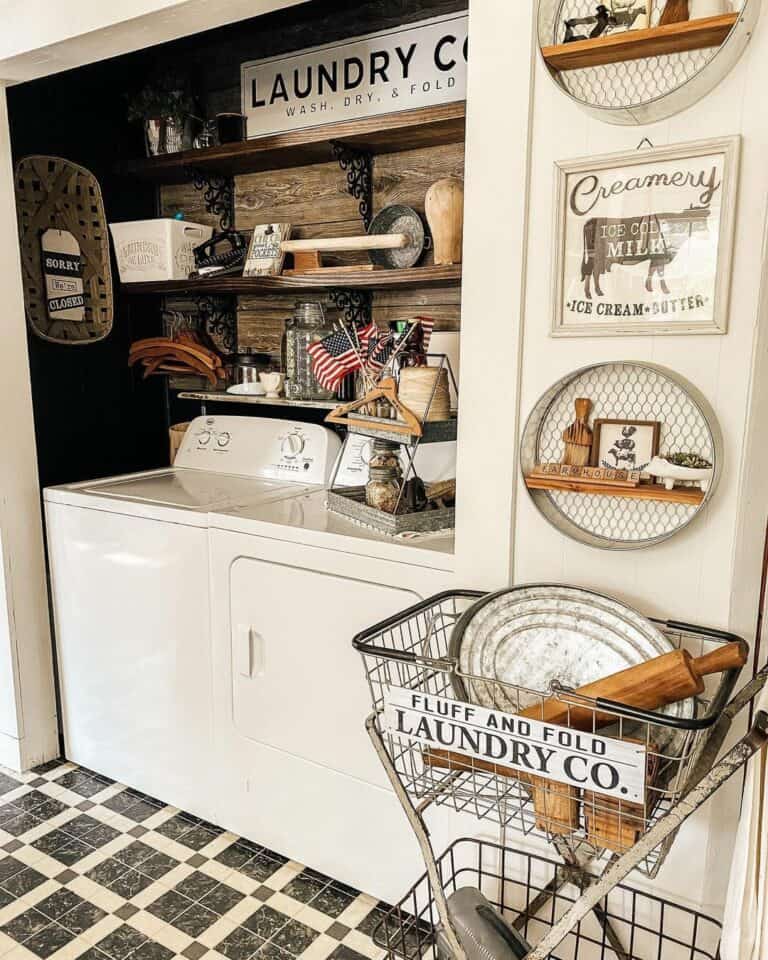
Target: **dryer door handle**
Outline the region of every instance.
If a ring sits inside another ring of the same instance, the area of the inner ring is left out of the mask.
[[[234,655],[234,669],[239,675],[251,679],[255,676],[264,676],[266,664],[266,654],[264,637],[248,624],[238,624],[236,631],[236,639]]]

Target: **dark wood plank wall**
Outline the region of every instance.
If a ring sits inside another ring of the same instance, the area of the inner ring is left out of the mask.
[[[261,19],[259,32],[226,28],[205,35],[207,43],[188,46],[189,40],[175,45],[174,55],[189,66],[206,85],[199,93],[210,115],[219,110],[240,109],[239,64],[243,62],[316,45],[466,8],[466,0],[432,0],[419,4],[402,0],[374,0],[358,4],[313,2]],[[260,222],[283,221],[293,223],[295,237],[346,236],[365,232],[357,211],[357,202],[346,191],[345,175],[334,160],[324,164],[245,175],[235,178],[236,228],[247,231]],[[424,213],[424,194],[433,181],[447,175],[463,176],[464,145],[450,145],[380,156],[374,160],[374,210],[391,203],[405,203]],[[436,318],[436,329],[459,330],[459,289],[439,288],[429,290],[374,293],[374,318],[380,323],[426,311]],[[292,311],[296,295],[273,295],[264,297],[241,297],[238,308],[239,342],[277,356],[286,318]],[[200,194],[188,185],[162,187],[160,199],[162,215],[172,215],[181,209],[189,220],[215,224],[215,219],[205,212]],[[357,262],[361,255],[349,254],[326,262]],[[432,262],[428,251],[423,262]]]

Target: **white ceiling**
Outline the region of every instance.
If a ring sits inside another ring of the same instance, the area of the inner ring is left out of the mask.
[[[65,0],[0,0],[0,22],[4,23],[0,36],[0,81],[15,83],[33,79],[168,41],[307,1],[305,0]]]

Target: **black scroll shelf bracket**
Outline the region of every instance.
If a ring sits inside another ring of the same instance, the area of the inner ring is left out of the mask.
[[[347,191],[354,199],[358,200],[359,213],[367,230],[370,226],[373,214],[373,180],[372,176],[373,158],[371,152],[357,150],[337,141],[331,141],[331,147],[335,158],[346,175],[347,185]]]
[[[224,231],[233,229],[235,220],[234,199],[234,181],[232,177],[209,173],[195,169],[190,169],[189,173],[190,179],[195,189],[203,193],[203,199],[206,211],[219,219],[219,230]]]
[[[196,302],[200,323],[202,328],[226,354],[235,353],[237,346],[237,320],[236,297],[223,295],[214,297],[197,297]]]
[[[372,295],[370,291],[353,290],[342,288],[333,288],[329,290],[330,300],[343,316],[346,324],[359,323],[366,325],[370,322],[372,314]]]

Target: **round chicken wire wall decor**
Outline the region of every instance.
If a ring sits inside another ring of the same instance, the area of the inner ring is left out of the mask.
[[[676,0],[538,0],[538,38],[542,57],[550,75],[568,96],[594,116],[611,123],[630,125],[660,121],[692,105],[713,89],[726,76],[744,51],[758,18],[761,0],[689,0],[690,21],[660,25],[667,3],[676,4]],[[645,25],[650,10],[649,29],[636,29]],[[704,15],[694,19],[698,7]]]
[[[533,501],[545,518],[564,534],[591,546],[614,549],[635,549],[662,542],[687,526],[703,509],[715,491],[722,465],[721,434],[712,408],[696,388],[671,370],[655,365],[631,362],[611,362],[580,369],[557,381],[536,403],[525,425],[521,443],[521,468],[524,478],[542,464],[561,464],[564,451],[563,433],[574,421],[575,400],[586,397],[591,401],[590,422],[594,425],[598,419],[622,422],[659,421],[658,449],[661,456],[677,452],[694,453],[712,463],[711,481],[695,503],[558,489],[528,489]]]

